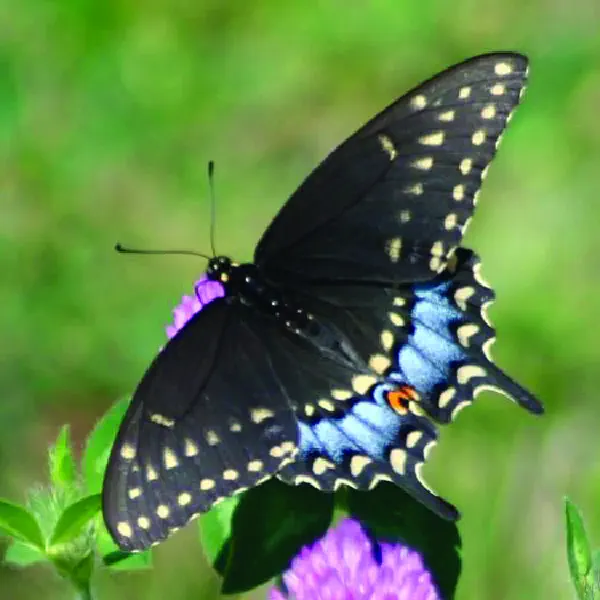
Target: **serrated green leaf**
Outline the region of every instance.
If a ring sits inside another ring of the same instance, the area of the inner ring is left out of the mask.
[[[115,403],[100,419],[88,437],[83,458],[83,469],[87,493],[96,494],[101,492],[104,473],[112,445],[116,436],[117,430],[130,402],[130,398],[122,398]]]
[[[51,538],[50,545],[54,545],[66,543],[81,535],[84,529],[97,515],[101,508],[101,497],[98,493],[84,498],[72,504],[65,509],[61,515],[56,525]]]
[[[0,530],[2,530],[14,538],[28,543],[33,546],[43,551],[45,546],[41,530],[37,521],[34,516],[23,507],[0,499]]]
[[[129,553],[121,551],[112,539],[105,526],[101,518],[98,518],[96,532],[96,544],[98,556],[101,556],[104,564],[112,569],[119,570],[134,570],[147,569],[152,567],[152,550],[150,549],[143,552]]]
[[[54,446],[49,449],[49,467],[51,483],[56,487],[66,487],[74,485],[77,479],[77,468],[73,456],[70,437],[70,430],[69,425],[64,425],[61,429]]]
[[[21,567],[25,567],[33,564],[47,560],[46,555],[41,550],[23,542],[17,541],[13,541],[8,548],[3,559],[5,563]]]
[[[565,498],[566,535],[567,541],[567,554],[570,573],[577,593],[580,600],[590,600],[590,590],[593,590],[593,585],[592,560],[591,551],[582,516],[578,508],[567,498]]]
[[[447,521],[439,517],[398,487],[390,483],[381,482],[372,490],[367,492],[350,489],[346,490],[345,500],[348,512],[370,531],[378,541],[402,543],[416,550],[421,554],[428,569],[432,574],[445,600],[450,600],[454,597],[461,569],[460,547],[461,541],[456,523]]]
[[[210,562],[214,563],[216,559],[230,535],[232,515],[241,498],[239,495],[228,499],[219,504],[206,513],[201,515],[198,520],[201,544],[206,555]]]
[[[250,590],[267,581],[287,568],[292,559],[303,546],[311,543],[324,534],[331,521],[333,510],[333,494],[322,493],[309,485],[289,486],[275,479],[270,480],[244,493],[233,514],[231,535],[215,564],[223,576],[222,593],[227,594],[239,593]]]

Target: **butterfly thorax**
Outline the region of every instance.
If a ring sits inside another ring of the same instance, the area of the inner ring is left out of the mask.
[[[308,334],[313,325],[311,315],[300,307],[297,302],[291,302],[287,299],[282,291],[266,281],[254,264],[250,263],[239,264],[232,262],[229,257],[220,256],[210,260],[207,270],[208,278],[221,283],[225,290],[225,297],[233,302],[238,302],[256,309],[260,312],[274,317],[288,328],[299,333]]]

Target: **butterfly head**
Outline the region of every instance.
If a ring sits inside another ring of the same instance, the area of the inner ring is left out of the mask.
[[[223,256],[217,256],[210,259],[207,268],[207,277],[214,281],[218,281],[222,283],[226,283],[229,281],[231,272],[235,265],[229,257]]]

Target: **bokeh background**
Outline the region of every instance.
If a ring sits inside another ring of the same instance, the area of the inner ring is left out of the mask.
[[[562,500],[566,493],[583,509],[596,544],[600,546],[600,346],[598,342],[600,297],[600,4],[595,0],[373,0],[289,1],[157,0],[1,0],[0,5],[0,326],[0,496],[21,502],[28,487],[45,479],[45,451],[63,422],[70,422],[78,445],[114,399],[131,391],[160,344],[173,306],[204,267],[203,260],[185,257],[122,257],[111,250],[116,240],[138,247],[193,248],[209,252],[209,209],[206,162],[216,160],[217,250],[247,260],[261,232],[291,192],[326,153],[374,113],[419,82],[455,62],[487,50],[514,49],[528,54],[532,62],[529,89],[489,173],[466,243],[483,255],[484,273],[499,294],[492,313],[500,338],[494,349],[498,362],[543,399],[548,410],[544,418],[533,418],[497,395],[484,394],[445,431],[426,471],[430,484],[461,509],[464,569],[457,598],[499,600],[572,598],[565,557]],[[101,573],[97,582],[100,599],[216,599],[219,582],[204,560],[193,525],[156,549],[155,569],[140,573]],[[0,567],[1,599],[70,598],[70,589],[41,566],[23,571]]]

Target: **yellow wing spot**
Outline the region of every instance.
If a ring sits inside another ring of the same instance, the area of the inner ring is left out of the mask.
[[[334,469],[336,465],[330,461],[322,457],[318,457],[313,461],[312,469],[315,475],[320,475],[324,473],[328,469]]]
[[[466,311],[467,309],[467,302],[475,293],[475,288],[468,286],[462,287],[456,290],[454,295],[454,299],[457,305],[461,310]]]
[[[473,160],[469,158],[464,158],[461,162],[459,166],[459,169],[462,175],[468,175],[470,172],[472,168],[473,164]]]
[[[482,350],[487,359],[491,362],[493,361],[491,350],[491,347],[495,341],[495,337],[492,336],[482,344]]]
[[[184,453],[186,457],[192,457],[198,455],[199,449],[197,445],[194,441],[189,438],[186,438],[184,444]]]
[[[175,420],[158,413],[150,414],[150,421],[161,426],[168,428],[173,428],[175,424]]]
[[[156,514],[157,514],[159,518],[164,519],[168,518],[170,514],[170,510],[168,506],[163,504],[162,504],[157,507]]]
[[[131,537],[132,533],[132,529],[128,522],[119,522],[117,526],[117,530],[119,534],[123,537],[127,538]]]
[[[412,98],[410,103],[413,109],[417,110],[421,110],[427,105],[427,101],[425,96],[423,95],[417,95]]]
[[[446,408],[452,401],[456,394],[456,389],[453,387],[449,387],[440,394],[438,401],[438,406],[442,409]]]
[[[253,460],[248,462],[247,469],[250,472],[260,472],[263,468],[263,462],[260,460]]]
[[[297,448],[294,442],[290,441],[286,441],[281,444],[281,447],[284,454],[294,454],[297,449]]]
[[[430,146],[439,146],[443,144],[445,135],[443,131],[438,131],[418,138],[419,143],[423,145]]]
[[[369,365],[371,369],[380,375],[384,374],[391,365],[391,360],[381,354],[375,354],[370,357],[369,361]]]
[[[504,94],[506,89],[504,84],[500,84],[498,83],[491,87],[490,92],[492,95],[496,96],[500,96]]]
[[[397,151],[390,137],[386,135],[380,134],[378,138],[383,149],[388,155],[391,161],[395,159],[397,155]]]
[[[310,417],[314,415],[315,411],[315,407],[311,404],[306,404],[304,407],[304,409],[306,416]]]
[[[231,481],[238,479],[239,475],[238,471],[237,471],[233,469],[228,469],[223,472],[223,479]]]
[[[366,393],[377,381],[375,377],[368,375],[357,375],[352,378],[352,385],[353,389],[357,394],[362,395]]]
[[[443,262],[440,257],[435,256],[430,259],[430,261],[429,266],[431,271],[436,272],[440,272],[443,268],[444,263]]]
[[[431,169],[433,165],[433,158],[431,157],[426,157],[413,161],[412,166],[418,169],[427,171]]]
[[[220,439],[220,438],[216,432],[212,430],[208,430],[205,434],[206,439],[207,443],[211,446],[215,446],[219,444],[221,440]]]
[[[463,347],[468,347],[470,343],[470,338],[477,334],[480,329],[477,325],[473,324],[466,324],[459,327],[457,331],[457,336],[460,343]]]
[[[457,184],[453,189],[453,196],[454,200],[459,201],[463,200],[464,198],[465,186],[462,184]]]
[[[406,303],[406,299],[400,296],[396,296],[393,300],[393,305],[396,306],[404,306]]]
[[[201,491],[208,491],[215,488],[216,486],[216,482],[212,479],[202,479],[200,482],[200,486],[199,486]]]
[[[444,255],[444,251],[442,242],[441,241],[437,241],[433,243],[433,244],[430,252],[432,256],[436,256],[440,257]]]
[[[399,314],[395,312],[390,312],[389,311],[388,316],[393,325],[397,327],[401,327],[405,325],[405,322],[403,317]]]
[[[476,264],[475,264],[473,268],[473,275],[476,281],[481,285],[488,288],[491,288],[491,285],[485,279],[482,275],[481,272],[481,264],[480,262]],[[491,300],[490,302],[487,304],[491,304]]]
[[[462,401],[462,402],[458,403],[454,409],[451,414],[451,420],[455,420],[455,419],[459,412],[463,410],[465,408],[470,404],[470,402],[466,400]]]
[[[405,188],[405,192],[414,195],[422,195],[424,190],[422,183],[417,183],[412,185]]]
[[[242,427],[240,423],[238,422],[232,422],[230,425],[230,431],[233,432],[240,432],[242,429]]]
[[[282,447],[280,446],[275,445],[270,449],[269,453],[272,457],[277,458],[281,458],[285,454]]]
[[[151,523],[151,522],[148,518],[144,516],[140,516],[137,520],[137,523],[140,528],[146,530],[150,529]]]
[[[472,137],[472,144],[476,146],[482,145],[485,141],[487,135],[485,130],[481,129],[475,132]]]
[[[476,190],[473,196],[472,202],[473,200],[473,205],[476,206],[479,200],[480,192],[480,190]]]
[[[164,465],[167,470],[171,469],[176,468],[179,464],[177,457],[174,451],[171,448],[167,447],[163,450],[163,461]]]
[[[481,118],[485,120],[489,120],[494,118],[496,114],[496,108],[495,104],[488,104],[482,109],[481,114]]]
[[[154,469],[152,465],[147,465],[146,468],[146,480],[150,482],[150,481],[154,481],[158,479],[158,474],[156,470]]]
[[[489,165],[490,167],[489,163],[481,172],[481,178],[482,182],[487,176],[489,169]]]
[[[468,383],[471,379],[486,376],[486,371],[482,367],[474,365],[466,365],[459,368],[457,372],[457,380],[459,384],[463,385]]]
[[[267,408],[257,407],[259,408],[253,408],[250,412],[251,419],[254,423],[259,424],[263,421],[274,416],[274,412]]]
[[[433,440],[429,442],[424,446],[423,453],[424,459],[427,460],[433,449],[437,444],[438,443],[434,440]]]
[[[128,495],[130,499],[135,499],[142,495],[142,490],[139,486],[134,488],[130,488],[128,491]]]
[[[385,351],[391,351],[394,344],[394,337],[393,333],[389,330],[384,330],[381,334],[381,344]]]
[[[495,73],[500,76],[504,76],[509,74],[512,73],[513,69],[512,65],[506,62],[497,62],[494,68]]]
[[[353,397],[353,393],[351,391],[342,389],[334,389],[331,391],[331,395],[335,400],[339,400],[342,401],[347,400]]]
[[[391,239],[387,242],[387,246],[386,250],[392,262],[398,262],[401,253],[402,241],[400,237]]]
[[[457,223],[457,215],[454,213],[450,213],[446,218],[444,224],[444,226],[446,230],[450,231],[456,227]]]
[[[405,473],[407,456],[405,450],[398,448],[396,448],[391,451],[389,460],[393,470],[397,473],[401,475]]]
[[[470,97],[471,93],[471,87],[467,86],[463,86],[465,87],[460,88],[458,96],[459,98],[460,99],[464,100]]]
[[[493,299],[481,305],[481,316],[485,323],[490,326],[492,325],[490,319],[489,320],[488,310],[492,303],[493,303]]]
[[[449,122],[453,121],[455,117],[455,111],[453,110],[450,110],[443,112],[438,115],[438,118],[440,121]]]
[[[329,412],[334,412],[336,408],[334,403],[330,400],[326,399],[319,399],[317,403],[319,407]]]
[[[133,460],[136,455],[136,449],[132,444],[124,443],[120,450],[120,454],[123,459],[128,460]]]
[[[423,433],[419,431],[411,431],[406,437],[406,445],[408,448],[412,448],[416,446],[419,442],[423,436]]]
[[[406,209],[407,210],[402,210],[399,215],[400,222],[404,224],[409,222],[411,218],[411,214],[410,211]]]
[[[364,469],[367,466],[372,463],[372,459],[367,456],[363,455],[355,455],[351,458],[350,465],[350,470],[353,477],[358,477]]]

